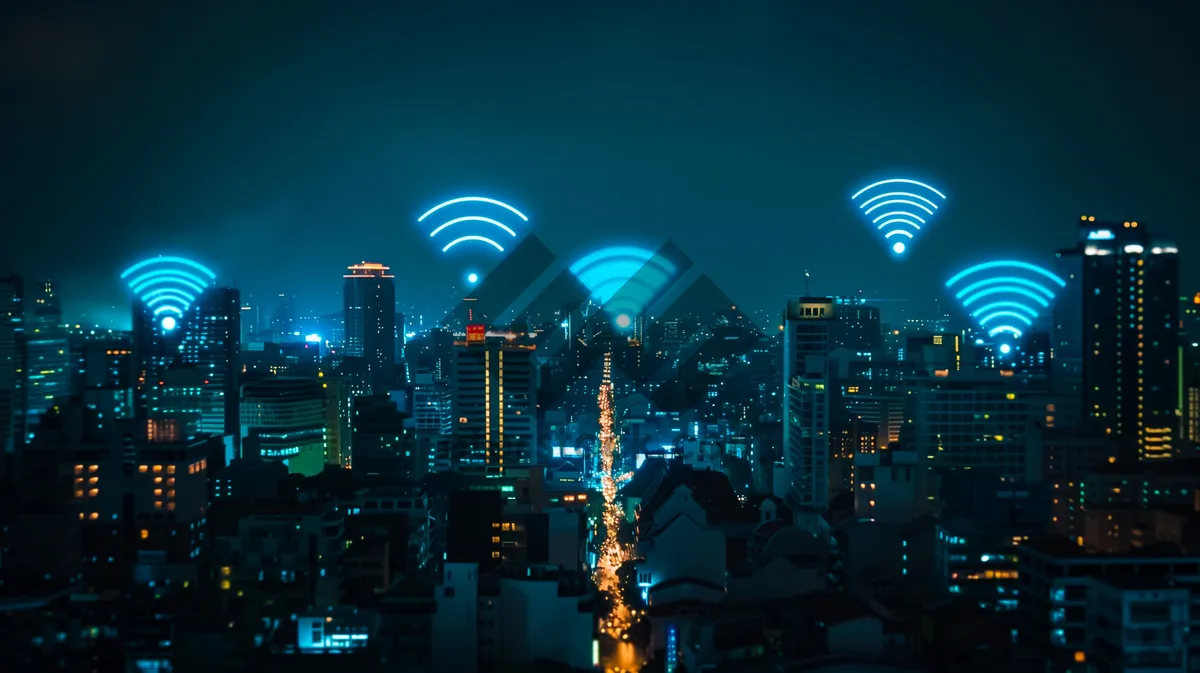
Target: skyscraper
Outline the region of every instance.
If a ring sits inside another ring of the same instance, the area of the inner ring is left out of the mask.
[[[67,329],[64,323],[59,299],[50,280],[36,285],[28,295],[25,320],[26,392],[26,414],[25,431],[27,437],[35,431],[40,418],[54,403],[56,398],[70,395],[71,370]]]
[[[21,277],[13,275],[0,279],[0,450],[6,453],[11,452],[23,442],[25,396],[24,391],[25,365],[23,283]]]
[[[350,266],[345,276],[344,293],[345,356],[361,358],[366,362],[371,389],[375,393],[386,393],[394,382],[395,364],[395,329],[396,309],[394,276],[388,273],[389,266],[365,262]]]
[[[1082,422],[1092,432],[1119,437],[1142,460],[1168,459],[1176,454],[1180,404],[1178,336],[1180,329],[1177,247],[1153,239],[1145,225],[1137,222],[1105,223],[1086,216],[1080,221],[1077,247],[1059,252],[1060,269],[1069,284],[1055,306],[1053,342],[1056,348],[1055,393],[1078,391],[1082,399]]]
[[[832,341],[832,348],[845,348],[858,352],[878,351],[882,348],[883,342],[879,308],[868,304],[861,297],[837,297],[837,318],[833,326]]]
[[[828,355],[831,348],[831,337],[836,314],[834,300],[827,297],[803,297],[787,304],[784,323],[783,404],[785,422],[784,439],[784,458],[787,477],[791,480],[786,494],[789,503],[803,511],[823,513],[828,508],[829,492],[829,372]]]
[[[506,466],[535,463],[537,443],[537,369],[534,346],[521,344],[502,336],[485,336],[482,325],[470,325],[467,340],[456,344],[451,398],[454,446],[457,452],[452,458],[453,466],[482,469],[492,473],[502,473]]]
[[[241,395],[241,410],[240,415],[243,457],[259,457],[284,463],[288,468],[289,473],[313,476],[323,471],[326,464],[326,393],[320,382],[314,379],[280,377],[243,384]]]
[[[180,345],[180,360],[187,365],[194,365],[202,375],[199,405],[199,432],[212,435],[233,437],[232,455],[236,455],[239,421],[239,346],[242,312],[238,290],[232,288],[212,287],[202,293],[183,318],[183,336]]]

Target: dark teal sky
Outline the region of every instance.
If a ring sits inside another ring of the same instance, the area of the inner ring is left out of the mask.
[[[116,274],[141,256],[169,251],[202,259],[249,294],[290,291],[323,310],[337,309],[344,265],[369,257],[395,266],[401,302],[440,303],[465,265],[445,258],[413,224],[418,214],[443,198],[475,192],[510,201],[531,216],[531,228],[566,259],[611,242],[672,239],[744,307],[773,307],[803,288],[802,267],[811,263],[814,292],[933,297],[942,280],[968,263],[1001,255],[1048,261],[1055,248],[1071,244],[1078,215],[1138,220],[1178,242],[1188,260],[1200,244],[1190,198],[1200,175],[1191,147],[1200,147],[1196,118],[1200,48],[1185,32],[1194,9],[1172,0],[1154,3],[1154,12],[1080,2],[965,3],[961,2],[549,2],[325,3],[273,3],[77,3],[77,10],[39,1],[1,10],[5,178],[0,184],[5,230],[0,269],[60,279],[69,312],[124,300]],[[951,200],[901,265],[851,210],[846,199],[864,180],[896,170],[934,179]],[[1187,285],[1200,282],[1189,266]]]

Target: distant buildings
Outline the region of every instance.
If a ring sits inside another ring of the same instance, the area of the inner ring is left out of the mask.
[[[67,333],[58,296],[51,282],[44,281],[28,292],[25,307],[25,326],[24,333],[26,368],[25,386],[26,385],[25,431],[27,439],[35,432],[40,418],[54,403],[56,398],[70,394],[70,361]]]
[[[281,461],[287,465],[290,473],[312,476],[324,471],[326,463],[326,393],[318,380],[295,378],[277,378],[247,383],[242,386],[240,419],[243,456]]]
[[[375,393],[386,393],[394,383],[396,362],[396,305],[394,276],[389,273],[389,267],[376,263],[363,262],[349,267],[345,278],[343,294],[344,303],[345,355],[351,358],[360,358],[365,362],[371,391]]]

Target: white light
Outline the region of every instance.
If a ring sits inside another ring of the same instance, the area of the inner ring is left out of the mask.
[[[903,242],[896,242],[893,246],[893,251],[897,254],[901,254],[905,251],[906,247]]]
[[[631,325],[632,321],[630,317],[626,314],[622,314],[617,316],[615,322],[617,326],[623,328],[627,328]]]
[[[1011,351],[1011,346],[1008,344],[1002,344],[1000,347],[1000,352],[1003,354],[1009,354]]]
[[[1144,247],[1140,245],[1136,244],[1129,244],[1124,247],[1124,252],[1131,254],[1140,254],[1144,252]]]
[[[177,324],[176,319],[172,316],[167,315],[163,318],[161,322],[162,328],[166,331],[170,331],[176,328]]]
[[[321,337],[317,334],[310,334],[305,336],[305,341],[309,343],[321,343]]]
[[[470,273],[467,277],[468,282],[473,284],[478,282],[479,278],[476,273]]]

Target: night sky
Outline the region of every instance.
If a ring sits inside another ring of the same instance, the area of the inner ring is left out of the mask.
[[[370,258],[395,267],[400,302],[437,303],[464,271],[463,260],[447,259],[415,225],[417,215],[443,199],[475,192],[509,201],[531,216],[531,228],[566,261],[599,245],[672,239],[745,308],[773,308],[804,289],[803,264],[812,264],[814,294],[852,292],[886,298],[939,296],[941,281],[970,262],[1007,255],[1049,263],[1055,248],[1071,245],[1078,216],[1141,221],[1194,257],[1200,238],[1194,215],[1200,48],[1188,35],[1192,12],[1183,1],[1156,0],[1152,14],[1137,3],[1029,2],[865,2],[534,2],[181,2],[83,3],[21,2],[0,11],[3,239],[0,270],[59,280],[69,316],[126,300],[116,275],[128,264],[152,253],[183,253],[209,264],[245,294],[295,292],[303,304],[330,312],[340,306],[341,274],[348,263]],[[899,171],[929,178],[951,197],[944,210],[900,264],[851,209],[847,197],[867,180]],[[1190,289],[1200,281],[1193,264],[1183,278]]]

